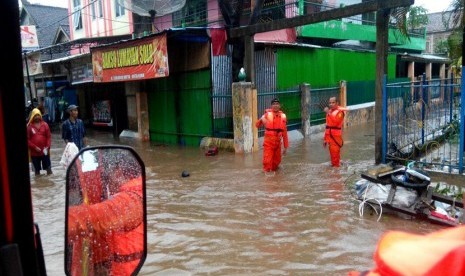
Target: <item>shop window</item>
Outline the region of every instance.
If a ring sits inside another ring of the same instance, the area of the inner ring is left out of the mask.
[[[96,2],[92,2],[91,5],[91,16],[94,21],[96,18],[95,3]]]
[[[125,8],[120,4],[120,0],[114,0],[115,6],[115,13],[116,17],[122,16],[125,15]]]
[[[73,0],[73,24],[74,30],[78,30],[82,29],[82,20],[81,9],[82,11],[81,5],[81,1],[79,0]]]
[[[193,0],[191,1],[187,1],[184,7],[179,11],[173,13],[173,26],[176,27],[207,26],[207,0]]]
[[[272,21],[278,19],[286,18],[286,0],[265,0],[263,4],[261,12],[259,17],[258,22],[267,22]],[[251,14],[251,4],[252,6],[251,0],[244,0],[243,13],[240,21],[241,25],[248,24]],[[314,0],[317,1],[319,0]]]
[[[103,18],[103,5],[102,0],[97,0],[98,2],[98,6],[99,18]]]
[[[263,5],[262,10],[260,17],[259,22],[267,22],[279,19],[285,18],[285,8],[286,8],[285,4],[285,0],[265,0]]]

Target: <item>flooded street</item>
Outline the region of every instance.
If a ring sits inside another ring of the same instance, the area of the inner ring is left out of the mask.
[[[139,275],[346,275],[349,270],[365,270],[372,267],[372,256],[381,233],[392,229],[423,233],[443,228],[426,222],[407,220],[385,214],[378,223],[376,215],[359,216],[358,203],[348,186],[357,178],[357,174],[374,164],[374,124],[367,124],[346,129],[344,134],[345,142],[342,152],[343,166],[338,169],[331,169],[328,150],[322,147],[322,134],[313,135],[311,139],[291,140],[291,145],[283,159],[280,170],[274,175],[265,175],[262,171],[262,150],[254,154],[244,155],[221,151],[217,156],[205,156],[204,149],[157,145],[122,138],[115,142],[110,133],[94,132],[90,136],[90,145],[111,144],[121,144],[133,146],[145,162],[147,179],[148,253],[146,261]],[[31,171],[34,217],[40,228],[48,275],[64,275],[64,236],[65,172],[59,163],[65,144],[61,141],[59,131],[54,131],[51,154],[54,175],[35,177]],[[180,177],[183,170],[190,172],[190,177]]]

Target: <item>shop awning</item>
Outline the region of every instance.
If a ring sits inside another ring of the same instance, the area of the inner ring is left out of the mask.
[[[82,58],[86,56],[89,56],[90,58],[91,54],[89,53],[81,53],[83,54],[78,54],[65,57],[54,59],[40,62],[42,63],[40,64],[53,64],[60,63],[73,60],[75,59]]]

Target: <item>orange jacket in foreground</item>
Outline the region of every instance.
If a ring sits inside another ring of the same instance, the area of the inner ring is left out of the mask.
[[[142,181],[141,176],[126,183],[120,187],[119,191],[110,198],[99,203],[86,205],[86,204],[70,207],[68,215],[68,236],[75,237],[84,233],[92,239],[85,238],[82,243],[77,239],[73,245],[73,260],[72,275],[80,275],[84,271],[93,271],[97,276],[99,273],[95,271],[98,266],[104,266],[110,271],[108,275],[130,275],[139,262],[144,250],[143,233],[144,229],[143,221],[142,186]],[[83,262],[79,261],[83,252],[90,252],[84,248],[90,246],[92,257],[89,262],[93,267],[89,269],[81,267]],[[92,235],[87,234],[92,231]]]
[[[349,272],[349,276],[365,275],[370,276],[402,276],[406,275],[413,276],[460,276],[465,275],[465,226],[459,226],[445,229],[425,235],[418,235],[397,231],[392,231],[385,234],[378,243],[378,247],[374,255],[375,267],[367,273],[363,274],[359,272]]]

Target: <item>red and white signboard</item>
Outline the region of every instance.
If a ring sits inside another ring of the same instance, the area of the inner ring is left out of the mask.
[[[110,82],[129,81],[158,78],[169,76],[167,45],[167,38],[165,33],[163,35],[130,41],[115,45],[107,46],[100,48],[92,49],[93,78],[94,82]]]
[[[21,41],[23,50],[31,50],[38,49],[39,47],[39,43],[38,41],[36,27],[32,25],[30,26],[20,26],[21,34]]]

